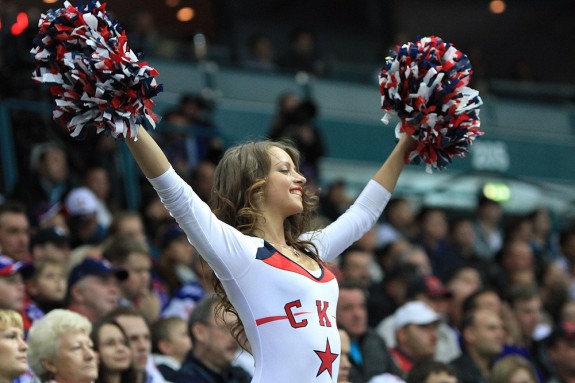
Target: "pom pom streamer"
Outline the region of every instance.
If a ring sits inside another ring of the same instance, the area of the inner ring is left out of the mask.
[[[382,96],[382,107],[386,112],[382,121],[387,124],[391,116],[398,116],[400,120],[396,127],[396,136],[399,137],[401,133],[410,134],[417,142],[416,148],[405,156],[406,163],[419,164],[424,161],[428,174],[434,169],[441,170],[451,163],[452,157],[464,157],[474,140],[484,132],[480,131],[479,108],[482,103],[478,91],[468,87],[472,72],[472,68],[469,59],[452,45],[444,42],[440,37],[423,37],[414,43],[408,43],[391,52],[391,56],[386,59],[386,64],[379,74],[380,92]]]
[[[95,129],[97,133],[106,132],[117,138],[136,137],[140,124],[154,128],[160,118],[152,112],[152,108],[155,104],[151,98],[162,92],[162,86],[157,84],[154,77],[159,73],[145,62],[141,62],[129,47],[126,33],[119,24],[111,21],[106,11],[106,5],[92,0],[84,6],[73,7],[67,0],[63,8],[53,9],[42,15],[39,21],[39,31],[34,40],[34,46],[30,53],[36,62],[36,68],[32,76],[34,80],[50,85],[50,92],[55,98],[56,106],[53,113],[53,118],[67,127],[71,136],[77,138],[85,137],[89,129]]]

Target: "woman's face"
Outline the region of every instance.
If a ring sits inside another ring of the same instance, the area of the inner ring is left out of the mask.
[[[98,344],[99,356],[103,365],[109,370],[113,372],[120,372],[128,369],[132,360],[131,351],[128,345],[127,340],[122,332],[116,325],[110,324],[104,324],[100,329],[98,335]]]
[[[51,362],[46,363],[47,369],[53,373],[55,378],[54,380],[59,383],[76,383],[91,382],[96,379],[98,375],[97,358],[91,341],[87,334],[77,331],[70,331],[62,335],[60,339],[60,344],[56,358]]]
[[[0,330],[0,380],[8,379],[10,381],[25,373],[28,367],[27,360],[27,353],[28,347],[23,338],[23,329],[16,327],[8,327],[5,329]]]
[[[265,191],[265,199],[261,210],[268,214],[279,214],[284,218],[303,212],[303,187],[306,182],[305,177],[298,173],[293,161],[286,151],[274,146],[269,150],[270,158],[270,171],[268,175]]]

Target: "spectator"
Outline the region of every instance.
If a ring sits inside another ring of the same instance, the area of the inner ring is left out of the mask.
[[[350,381],[355,383],[368,382],[372,377],[386,373],[390,373],[394,375],[399,375],[400,371],[394,364],[390,356],[384,340],[368,326],[368,322],[366,304],[366,292],[358,285],[341,283],[339,287],[339,299],[337,305],[336,316],[338,323],[338,327],[345,329],[349,334],[351,342],[351,351],[350,355],[351,363],[351,368],[349,373]]]
[[[68,166],[67,154],[64,148],[60,143],[53,141],[38,144],[31,150],[30,166],[31,172],[26,176],[20,178],[15,186],[11,196],[26,205],[29,216],[32,221],[33,226],[37,226],[40,213],[46,210],[46,206],[54,206],[62,203],[66,194],[70,191],[72,182]]]
[[[458,383],[457,376],[455,371],[452,366],[443,362],[430,360],[426,360],[415,364],[408,375],[406,383]]]
[[[92,328],[90,321],[82,315],[67,310],[56,309],[34,323],[30,330],[28,337],[30,366],[41,382],[47,382],[66,383],[70,382],[79,383],[91,383],[98,377],[97,356],[93,349],[93,345],[89,336]]]
[[[43,259],[50,259],[55,261],[59,261],[63,263],[67,263],[69,259],[71,250],[70,247],[70,238],[64,230],[60,227],[48,227],[50,228],[41,229],[32,236],[30,245],[32,260],[37,261]]]
[[[207,203],[210,201],[211,195],[213,188],[214,176],[215,170],[215,166],[213,162],[204,160],[198,163],[192,170],[190,178],[190,184],[194,190],[203,201]],[[162,204],[162,208],[164,208]]]
[[[340,357],[340,362],[337,382],[344,383],[349,383],[349,374],[351,366],[350,357],[351,346],[350,345],[350,338],[348,334],[344,329],[340,328],[339,330],[341,346]]]
[[[247,39],[247,58],[244,60],[243,67],[263,71],[274,71],[277,67],[274,57],[273,45],[270,37],[264,33],[254,33]]]
[[[501,228],[502,208],[499,203],[486,197],[481,195],[477,203],[475,215],[476,220],[474,225],[475,235],[475,252],[478,257],[487,261],[492,261],[498,251],[502,248],[503,242],[503,233]]]
[[[67,291],[68,309],[79,313],[83,315],[93,322],[104,316],[118,305],[118,301],[120,297],[118,282],[128,278],[128,273],[124,270],[120,270],[114,269],[108,261],[95,259],[88,257],[71,269],[68,278],[68,287]]]
[[[520,239],[516,239],[505,243],[503,248],[497,256],[500,266],[500,270],[494,275],[494,285],[498,288],[501,295],[505,295],[514,284],[532,284],[536,282],[536,270],[535,257],[532,249],[527,241]]]
[[[190,313],[205,294],[207,290],[211,291],[210,283],[212,282],[211,277],[207,282],[200,277],[205,270],[212,272],[208,265],[202,262],[201,258],[195,249],[189,242],[184,232],[178,225],[171,223],[164,229],[159,240],[160,257],[157,264],[157,271],[160,283],[164,285],[167,292],[166,302],[162,309],[162,317],[177,316],[187,321]]]
[[[222,322],[220,318],[215,316],[215,309],[218,298],[209,294],[199,303],[190,316],[188,323],[188,330],[192,343],[192,347],[176,376],[171,380],[175,383],[186,383],[190,382],[205,383],[247,383],[251,382],[251,377],[244,369],[231,365],[239,348],[228,328],[226,322]],[[224,316],[224,321],[229,319],[229,314]]]
[[[151,327],[152,349],[154,361],[160,372],[167,381],[172,381],[176,373],[180,368],[187,354],[190,350],[192,346],[190,335],[188,334],[186,321],[178,317],[168,317],[156,321]]]
[[[0,255],[0,309],[4,309],[13,310],[19,312],[24,308],[24,302],[25,292],[22,275],[21,275],[23,263],[14,261],[13,259],[3,255]]]
[[[71,245],[73,248],[81,245],[90,244],[99,244],[104,240],[106,232],[104,228],[99,224],[97,215],[99,203],[97,197],[91,190],[86,187],[79,187],[70,191],[65,200],[65,207],[68,214],[67,226],[70,228],[72,240]]]
[[[66,266],[63,262],[47,258],[35,261],[33,264],[26,265],[24,273],[25,279],[25,289],[28,297],[24,311],[24,316],[30,324],[44,316],[48,312],[54,309],[64,307],[67,289],[66,272]]]
[[[575,381],[575,321],[564,321],[558,323],[554,328],[550,336],[547,340],[547,353],[550,364],[553,371],[553,376],[546,383],[567,383]]]
[[[393,197],[389,202],[384,212],[384,222],[378,225],[377,234],[378,246],[384,246],[392,242],[400,240],[409,240],[413,239],[415,232],[415,215],[411,201],[407,198]]]
[[[462,355],[451,363],[457,371],[458,379],[460,383],[479,383],[486,382],[491,372],[491,369],[494,358],[502,352],[505,341],[505,333],[502,321],[498,313],[488,309],[479,308],[472,310],[465,315],[461,328],[462,340]]]
[[[348,198],[346,188],[346,182],[341,179],[331,182],[320,199],[319,211],[322,216],[328,219],[329,222],[333,222],[348,209],[352,201]]]
[[[525,383],[538,383],[539,381],[533,367],[527,359],[517,355],[510,355],[500,359],[494,364],[487,383],[514,383],[518,382]]]
[[[448,310],[449,323],[456,328],[459,328],[461,324],[461,317],[463,309],[463,304],[468,297],[482,288],[483,284],[479,271],[475,268],[470,266],[464,266],[455,271],[448,281],[447,286],[453,295]]]
[[[341,281],[353,283],[358,285],[366,291],[371,287],[371,271],[373,259],[373,254],[358,247],[352,245],[341,254],[339,258],[340,262],[339,267],[341,274]]]
[[[108,230],[108,235],[109,239],[118,238],[131,237],[139,241],[145,246],[149,246],[142,217],[137,211],[125,210],[114,213],[111,225]]]
[[[132,307],[124,306],[118,306],[106,315],[104,320],[111,320],[117,322],[122,328],[127,336],[129,345],[132,353],[133,365],[136,378],[132,381],[135,383],[164,383],[165,381],[153,362],[151,355],[151,339],[149,326],[143,314],[138,310]]]
[[[409,301],[423,302],[428,307],[432,309],[442,320],[437,323],[435,360],[445,362],[450,362],[459,356],[461,352],[456,331],[446,322],[448,317],[447,314],[451,299],[453,295],[441,282],[439,279],[433,276],[417,276],[410,280],[407,287],[406,298]],[[396,337],[394,325],[395,319],[395,313],[383,320],[376,328],[377,333],[384,338],[389,348],[396,347]]]
[[[298,28],[291,31],[290,35],[288,51],[283,54],[278,60],[278,66],[283,70],[296,72],[301,71],[320,76],[326,75],[328,71],[316,49],[315,39],[312,33],[304,29]]]
[[[285,126],[285,130],[281,132],[277,132],[279,138],[287,138],[293,141],[301,156],[300,166],[300,170],[307,179],[307,182],[316,182],[320,179],[319,168],[319,162],[326,154],[326,149],[323,137],[320,130],[316,124],[316,119],[318,111],[318,104],[310,98],[299,103],[291,116],[290,123]],[[275,139],[274,136],[269,138]]]
[[[476,234],[474,228],[473,220],[468,218],[460,218],[451,222],[449,231],[448,242],[448,248],[443,258],[444,266],[443,274],[440,276],[444,282],[458,269],[465,266],[474,267],[480,274],[482,280],[485,281],[489,280],[491,269],[491,263],[478,257],[475,251]]]
[[[160,308],[159,298],[151,288],[151,279],[152,259],[147,247],[137,240],[133,238],[116,238],[108,243],[103,250],[103,256],[114,268],[125,270],[129,276],[126,279],[120,282],[120,304],[140,308],[146,316],[147,320],[151,322],[155,320],[159,317]]]
[[[132,365],[133,361],[130,348],[128,344],[128,339],[123,329],[119,324],[112,320],[100,320],[95,323],[90,336],[94,346],[94,351],[98,353],[98,378],[94,383],[130,383],[135,381],[136,377],[135,370]]]
[[[441,320],[440,316],[428,306],[422,302],[418,301],[413,301],[405,304],[399,308],[394,314],[393,325],[395,333],[395,346],[389,350],[396,365],[402,372],[403,377],[408,375],[414,364],[428,359],[432,359],[436,353],[437,337],[437,328]]]
[[[276,140],[284,136],[288,126],[292,124],[295,112],[300,104],[300,99],[298,95],[292,91],[283,91],[277,98],[276,103],[276,107],[267,135],[269,139]]]
[[[544,322],[550,320],[547,313],[547,318],[544,317],[542,302],[538,287],[532,284],[520,284],[511,288],[507,297],[512,311],[516,318],[520,328],[522,337],[521,345],[529,350],[533,347],[535,342],[548,336],[551,330],[551,326]]]
[[[12,310],[8,310],[0,309],[0,382],[5,383],[16,382],[18,377],[24,374],[28,370],[27,355],[28,346],[24,339],[24,335],[23,322],[21,316],[16,312]]]
[[[369,313],[369,326],[376,327],[382,321],[394,313],[399,306],[406,302],[406,295],[407,287],[410,281],[420,275],[416,266],[406,263],[401,263],[387,271],[383,280],[371,288],[368,297],[367,305]]]
[[[219,129],[213,120],[212,114],[215,109],[215,103],[210,99],[200,94],[183,94],[180,98],[178,105],[178,109],[188,119],[190,124],[185,142],[187,146],[188,154],[188,164],[190,168],[194,168],[200,161],[208,161],[217,164],[223,153],[224,145]]]
[[[432,266],[433,274],[444,280],[449,272],[449,266],[450,262],[446,262],[445,258],[448,251],[448,222],[446,214],[443,210],[438,208],[424,207],[418,214],[416,218],[418,229],[418,234],[413,241],[423,247],[429,259]]]
[[[94,166],[87,168],[84,174],[83,183],[86,187],[92,191],[96,197],[97,201],[97,219],[100,226],[107,230],[111,223],[112,219],[112,211],[114,210],[111,195],[110,175],[105,167],[101,166]]]
[[[26,261],[29,257],[30,231],[30,226],[25,206],[16,202],[6,202],[0,206],[0,252],[16,261]]]

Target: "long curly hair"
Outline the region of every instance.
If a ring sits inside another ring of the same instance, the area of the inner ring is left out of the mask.
[[[270,141],[266,140],[242,144],[231,148],[226,151],[215,170],[213,191],[210,202],[212,210],[217,217],[224,222],[236,228],[242,233],[250,235],[261,236],[257,228],[257,223],[264,219],[262,212],[258,208],[258,201],[263,200],[267,177],[271,169],[270,148],[277,147],[285,151],[291,158],[297,170],[299,170],[300,154],[290,140]],[[304,241],[298,238],[304,233],[315,229],[314,225],[318,196],[304,187],[303,196],[303,209],[302,213],[290,216],[284,222],[284,228],[286,243],[290,246],[320,262],[315,246],[309,241]],[[216,314],[223,318],[225,312],[231,313],[236,319],[234,323],[228,323],[231,333],[241,346],[246,350],[248,345],[243,326],[237,312],[229,300],[220,280],[216,279],[214,289],[221,302],[216,307]]]

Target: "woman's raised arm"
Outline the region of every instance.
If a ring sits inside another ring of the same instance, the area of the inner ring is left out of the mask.
[[[142,126],[139,130],[137,139],[128,138],[126,141],[128,147],[143,173],[148,178],[154,178],[159,176],[167,171],[171,165],[160,147],[145,129]]]
[[[399,141],[381,167],[374,176],[373,179],[384,187],[388,191],[392,193],[396,185],[401,172],[405,164],[404,157],[409,150],[412,149],[416,142],[410,135],[403,133]]]

